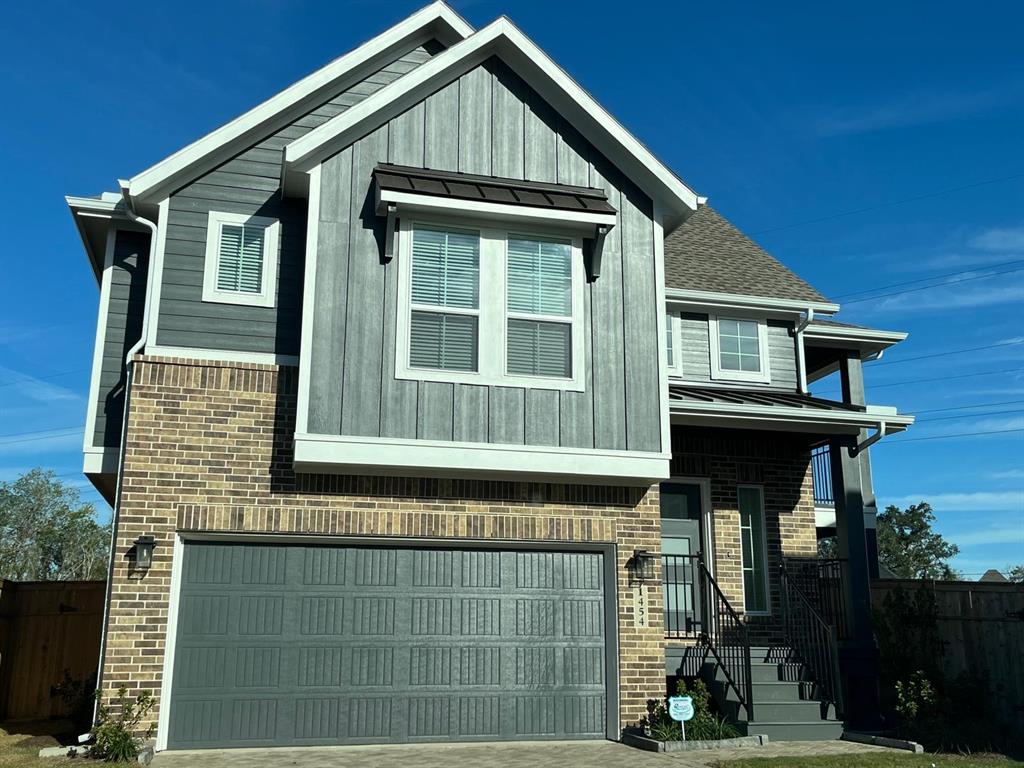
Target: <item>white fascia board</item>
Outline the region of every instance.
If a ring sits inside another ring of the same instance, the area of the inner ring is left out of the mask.
[[[852,328],[837,326],[826,326],[816,325],[812,322],[804,330],[804,337],[809,341],[817,341],[861,344],[876,347],[887,348],[903,341],[908,337],[908,333],[904,332],[888,331],[864,328]]]
[[[83,453],[83,475],[108,475],[117,473],[121,450],[117,447],[91,447],[85,449]]]
[[[839,311],[839,305],[831,303],[806,300],[796,300],[715,292],[666,288],[666,299],[668,303],[708,308],[744,308],[795,313],[801,313],[811,309],[819,313],[832,315]]]
[[[803,431],[815,429],[856,433],[863,429],[877,427],[884,422],[887,434],[903,431],[914,422],[914,417],[898,414],[895,408],[880,406],[871,406],[868,412],[840,411],[830,411],[808,408],[715,403],[682,402],[676,401],[670,404],[670,413],[676,423],[705,423],[723,426],[728,422],[735,426]]]
[[[670,231],[697,208],[697,195],[677,177],[619,123],[549,57],[506,18],[501,18],[356,105],[288,145],[285,150],[285,191],[302,194],[303,181],[289,177],[306,173],[326,158],[410,107],[430,93],[451,82],[492,55],[497,55],[544,98],[578,131],[656,201],[661,203],[667,219],[666,231]]]
[[[444,2],[434,2],[347,54],[333,61],[235,119],[131,178],[129,185],[130,194],[137,201],[148,202],[164,196],[174,188],[212,168],[270,130],[269,126],[288,121],[317,106],[319,99],[328,97],[346,77],[362,77],[381,65],[388,56],[414,41],[426,42],[430,37],[436,37],[447,45],[464,39],[473,34],[473,28]]]
[[[837,517],[835,507],[829,507],[815,506],[815,513],[816,528],[822,528],[831,529],[836,527],[837,521]]]
[[[135,229],[139,227],[125,214],[120,194],[107,192],[98,197],[65,196],[65,199],[90,262],[94,274],[99,284],[103,271],[106,231],[112,221],[116,221],[125,228]],[[90,235],[90,228],[97,229],[97,225],[102,228],[97,236]]]
[[[380,203],[394,203],[400,213],[404,211],[446,214],[456,213],[461,216],[469,215],[489,219],[511,220],[544,224],[560,223],[577,224],[590,231],[595,226],[615,227],[617,219],[615,214],[581,211],[572,211],[443,197],[389,190],[379,190]]]
[[[649,485],[669,478],[670,453],[560,448],[556,447],[436,441],[296,433],[294,463],[297,472],[336,473],[361,473],[391,475],[464,478],[471,477],[506,477],[527,478],[537,481],[555,481],[597,484]]]

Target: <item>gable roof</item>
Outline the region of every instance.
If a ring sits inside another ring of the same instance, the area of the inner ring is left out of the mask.
[[[438,1],[418,11],[396,25],[285,89],[242,115],[131,178],[129,182],[129,192],[136,203],[153,204],[173,190],[217,166],[263,136],[297,118],[351,83],[370,74],[403,47],[436,39],[447,46],[456,43],[473,34],[473,28],[445,3]]]
[[[430,94],[493,56],[498,56],[544,99],[566,118],[593,146],[610,160],[661,207],[665,214],[664,227],[670,232],[698,207],[698,196],[508,19],[501,17],[408,74],[288,145],[285,150],[285,192],[304,194],[308,181],[307,172],[335,153],[403,112]]]
[[[759,246],[710,206],[704,205],[680,227],[665,238],[665,280],[667,288],[674,289],[825,303],[827,298]]]

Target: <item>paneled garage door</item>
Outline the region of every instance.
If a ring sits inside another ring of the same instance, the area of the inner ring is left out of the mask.
[[[576,553],[204,543],[185,544],[177,625],[168,737],[169,748],[603,737],[605,733],[605,635],[603,555],[590,552]]]

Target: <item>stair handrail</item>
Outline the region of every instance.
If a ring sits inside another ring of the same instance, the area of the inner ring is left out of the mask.
[[[707,650],[714,658],[725,677],[727,687],[733,690],[740,704],[745,708],[748,721],[754,721],[754,708],[751,651],[748,628],[722,591],[702,558],[699,562],[702,590],[704,594],[703,609],[706,615],[704,630],[701,639]]]
[[[783,621],[788,643],[802,663],[806,665],[814,678],[822,698],[834,706],[838,717],[843,716],[843,701],[838,650],[838,636],[837,627],[824,619],[803,591],[791,578],[784,561],[780,566],[780,577]]]

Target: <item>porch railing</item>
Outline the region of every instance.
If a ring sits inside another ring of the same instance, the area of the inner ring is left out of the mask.
[[[835,627],[839,641],[849,638],[849,621],[846,607],[845,590],[847,563],[845,559],[803,558],[786,558],[783,563],[791,582],[801,591],[825,622]]]
[[[811,449],[811,462],[814,502],[816,507],[835,507],[832,483],[832,474],[829,444],[825,444]]]
[[[700,555],[662,555],[664,616],[665,636],[669,639],[698,639],[703,629],[703,622],[700,609],[699,578],[698,568],[700,563]]]
[[[787,564],[783,563],[780,568],[780,579],[783,621],[788,642],[799,659],[813,675],[819,698],[831,702],[835,707],[837,716],[842,717],[843,711],[841,684],[838,653],[838,634],[836,626],[825,620],[787,568]]]
[[[721,670],[727,684],[746,711],[748,721],[754,721],[754,707],[751,665],[751,649],[748,629],[723,593],[702,560],[698,566],[700,581],[700,596],[705,618],[704,629],[701,638],[709,656],[713,657]]]

